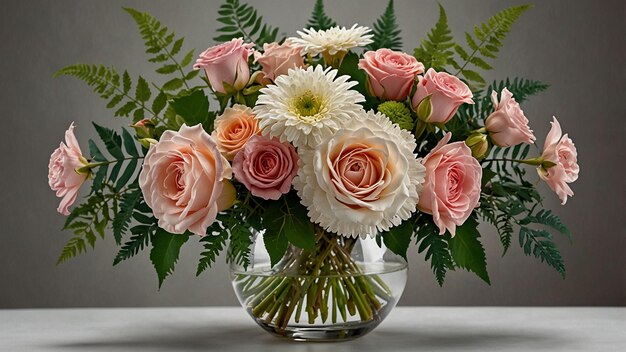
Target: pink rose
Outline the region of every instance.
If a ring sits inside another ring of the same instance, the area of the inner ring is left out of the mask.
[[[358,67],[366,72],[368,76],[369,87],[372,94],[379,98],[386,100],[391,100],[402,101],[409,95],[415,79],[416,75],[424,72],[424,65],[418,61],[412,56],[402,52],[397,52],[384,48],[374,51],[369,51],[365,53],[363,58],[359,62]]]
[[[223,114],[217,117],[214,123],[215,128],[212,136],[217,143],[219,149],[227,160],[233,160],[235,156],[244,146],[250,137],[260,133],[257,120],[251,109],[244,105],[236,104],[231,108],[226,108]]]
[[[467,85],[456,77],[445,72],[437,72],[430,68],[423,77],[420,77],[415,94],[412,99],[412,105],[415,110],[420,102],[431,93],[432,114],[428,122],[435,123],[447,123],[453,116],[456,112],[459,106],[464,103],[473,104],[472,93]]]
[[[254,52],[255,62],[258,62],[262,67],[263,74],[259,76],[259,82],[262,84],[268,84],[274,81],[278,76],[287,74],[289,68],[301,68],[305,67],[304,61],[302,56],[300,47],[296,47],[287,42],[283,43],[285,44],[280,45],[276,43],[266,43],[262,46],[265,52],[261,53],[257,51]]]
[[[251,43],[244,44],[243,39],[239,38],[209,48],[202,53],[194,65],[194,69],[204,69],[207,77],[213,90],[220,93],[226,93],[224,86],[224,82],[238,90],[244,89],[250,77],[250,72],[248,64],[248,58],[251,53],[251,49],[254,45]]]
[[[497,98],[497,92],[493,91],[491,97],[495,111],[486,119],[485,127],[489,134],[494,144],[501,147],[509,147],[524,143],[530,144],[534,143],[535,137],[529,128],[528,121],[520,107],[513,97],[511,92],[505,87],[501,93],[501,98],[499,104]]]
[[[269,139],[254,134],[248,141],[242,151],[238,153],[233,162],[233,169],[235,178],[241,182],[251,191],[252,195],[268,200],[276,200],[280,198],[282,194],[289,192],[293,179],[297,173],[298,167],[298,157],[294,147],[289,144],[282,143],[275,139]]]
[[[579,166],[577,163],[577,151],[573,141],[569,138],[567,134],[562,135],[562,131],[559,123],[554,116],[551,129],[547,135],[542,156],[543,160],[556,164],[548,168],[541,166],[537,169],[539,175],[559,197],[563,206],[566,202],[568,196],[573,196],[574,194],[568,184],[577,180],[579,172]]]
[[[145,157],[144,162],[139,178],[139,184],[147,205],[152,209],[160,227],[172,233],[181,234],[188,230],[203,237],[208,227],[215,221],[218,212],[231,206],[235,198],[235,189],[229,181],[232,173],[229,163],[219,152],[216,142],[198,125],[191,127],[183,125],[178,132],[169,130],[164,132],[159,142],[151,147]]]
[[[66,216],[70,213],[68,209],[74,202],[77,196],[78,191],[87,178],[89,174],[88,172],[77,172],[78,169],[88,164],[87,160],[83,156],[79,145],[73,131],[74,127],[73,122],[65,133],[65,143],[61,142],[59,147],[53,152],[50,158],[48,178],[50,188],[55,191],[57,197],[63,197],[57,209],[58,212]]]
[[[468,218],[478,203],[480,197],[481,187],[482,169],[478,161],[472,156],[470,148],[462,141],[448,144],[452,133],[447,133],[431,152],[421,161],[426,168],[426,180],[418,204],[418,209],[433,216],[434,221],[442,235],[447,229],[454,238],[456,226],[462,225]]]

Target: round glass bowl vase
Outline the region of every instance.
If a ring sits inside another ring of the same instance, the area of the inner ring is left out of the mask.
[[[305,250],[291,245],[281,260],[272,266],[263,239],[263,232],[256,234],[251,248],[250,263],[246,266],[231,262],[230,271],[233,286],[240,303],[258,325],[273,335],[299,341],[330,341],[354,339],[371,331],[383,321],[398,302],[406,283],[408,266],[405,260],[387,249],[374,238],[348,238],[320,231],[316,237],[316,243],[313,249]]]

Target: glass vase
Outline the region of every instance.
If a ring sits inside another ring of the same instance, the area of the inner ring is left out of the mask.
[[[251,248],[250,264],[246,267],[231,262],[230,270],[233,287],[241,304],[259,326],[274,335],[299,341],[329,341],[354,339],[371,331],[386,318],[398,301],[405,287],[408,267],[405,260],[388,250],[374,238],[348,238],[318,230],[314,248],[308,251],[291,245],[281,260],[273,268],[270,264],[270,257],[264,245],[262,232],[256,235]]]

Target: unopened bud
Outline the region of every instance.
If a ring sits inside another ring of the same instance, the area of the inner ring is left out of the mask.
[[[146,118],[139,121],[132,125],[130,126],[134,128],[136,132],[138,137],[143,138],[153,138],[154,136],[154,132],[155,124],[150,119]]]
[[[139,139],[139,142],[144,148],[149,149],[151,145],[155,145],[159,142],[155,139],[151,138],[143,138]]]
[[[465,142],[467,146],[472,150],[472,156],[479,160],[483,159],[487,155],[489,144],[487,140],[487,135],[480,133],[474,133],[467,138]]]
[[[420,101],[415,109],[415,111],[419,119],[424,122],[429,122],[431,116],[433,111],[432,102],[431,103],[432,98],[432,94],[429,94]]]

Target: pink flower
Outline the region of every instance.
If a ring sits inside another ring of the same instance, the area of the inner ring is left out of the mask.
[[[238,90],[244,89],[250,77],[250,72],[248,64],[248,58],[251,53],[252,43],[244,44],[243,39],[239,38],[209,48],[202,53],[194,65],[194,69],[204,69],[207,77],[213,90],[220,93],[226,93],[224,82]]]
[[[266,43],[262,46],[265,52],[261,53],[257,51],[254,52],[255,62],[258,62],[262,67],[263,74],[259,76],[259,82],[263,84],[268,84],[274,81],[278,76],[287,74],[289,68],[301,68],[305,67],[304,61],[302,56],[300,47],[296,47],[287,42],[283,43],[285,44],[280,45],[276,43]]]
[[[495,111],[486,119],[486,129],[489,133],[494,144],[501,147],[508,147],[517,145],[522,143],[533,144],[535,137],[528,125],[528,120],[508,89],[504,88],[501,93],[501,98],[499,104],[497,98],[497,92],[493,91],[491,97]]]
[[[384,48],[374,51],[369,51],[365,53],[363,58],[359,62],[358,67],[364,70],[368,75],[369,88],[372,94],[381,99],[390,100],[402,101],[409,95],[415,79],[416,75],[424,72],[424,65],[418,61],[412,56],[402,52],[397,52]]]
[[[577,151],[573,141],[569,138],[567,134],[562,135],[562,131],[559,123],[554,116],[551,129],[547,135],[542,156],[543,160],[554,163],[555,165],[547,168],[541,165],[537,170],[539,175],[559,197],[562,205],[566,204],[567,196],[573,196],[574,194],[568,184],[578,180],[579,166],[577,162]]]
[[[423,77],[420,77],[415,94],[412,99],[412,105],[415,110],[420,102],[431,93],[432,114],[428,121],[432,123],[447,123],[453,116],[456,112],[459,106],[464,103],[473,104],[472,93],[467,85],[456,77],[445,72],[437,72],[430,68]]]
[[[251,109],[244,105],[236,104],[231,108],[226,108],[223,114],[217,117],[214,123],[215,128],[212,136],[217,143],[219,149],[227,160],[233,160],[235,156],[244,146],[250,137],[260,133],[257,120]]]
[[[235,178],[241,182],[251,191],[252,195],[268,200],[271,199],[276,200],[280,198],[282,194],[289,192],[293,179],[297,173],[298,167],[298,157],[294,147],[292,145],[279,142],[277,139],[269,139],[254,134],[248,141],[242,151],[238,153],[233,162],[233,169]]]
[[[462,141],[448,144],[452,133],[447,133],[431,152],[421,161],[426,168],[426,180],[418,204],[418,209],[433,216],[434,221],[442,235],[447,229],[454,237],[456,226],[462,225],[468,218],[478,203],[480,197],[481,187],[482,169],[478,161],[472,156],[470,148]]]
[[[159,142],[150,148],[145,157],[143,167],[139,176],[139,184],[147,205],[152,209],[160,227],[172,233],[181,234],[188,230],[200,236],[205,236],[207,227],[215,221],[218,212],[228,208],[233,204],[235,197],[235,189],[229,181],[233,172],[227,160],[220,154],[216,142],[198,125],[191,127],[183,125],[178,132],[169,130],[164,132]]]
[[[63,197],[56,211],[67,216],[69,212],[68,208],[73,204],[77,196],[78,191],[87,178],[89,174],[88,172],[77,172],[78,169],[88,164],[87,160],[83,156],[77,140],[73,131],[74,127],[73,122],[65,133],[65,143],[61,142],[59,147],[50,156],[48,178],[50,188],[56,192],[56,197]]]

